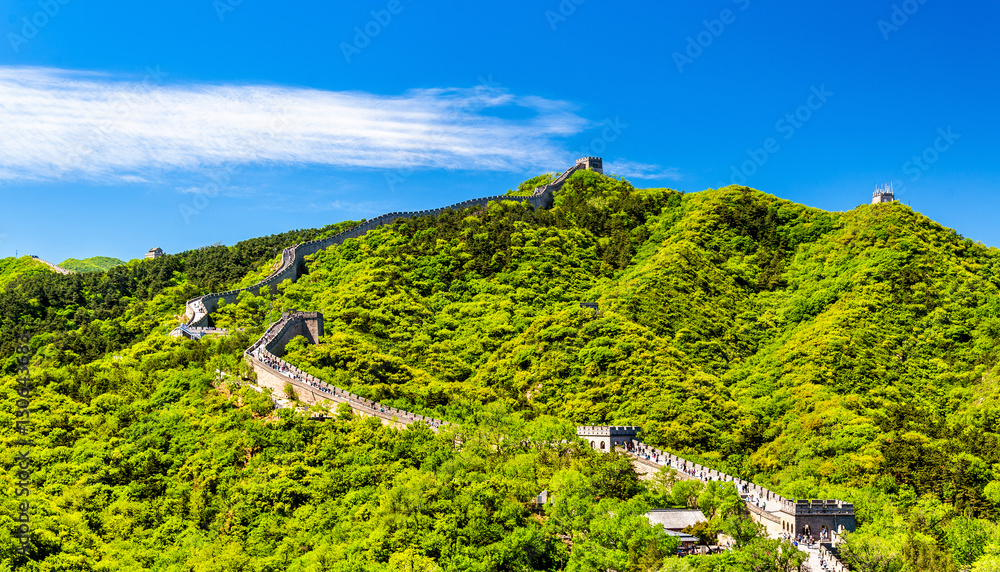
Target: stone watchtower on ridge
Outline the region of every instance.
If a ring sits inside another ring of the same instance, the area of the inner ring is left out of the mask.
[[[577,429],[577,435],[589,443],[592,448],[603,451],[611,451],[614,446],[620,446],[624,447],[636,438],[641,428],[632,426],[579,426]]]
[[[872,204],[889,203],[894,202],[894,195],[891,183],[880,186],[876,186],[873,195]]]
[[[577,160],[576,165],[581,168],[596,172],[596,173],[603,174],[603,160],[599,157],[585,157]]]

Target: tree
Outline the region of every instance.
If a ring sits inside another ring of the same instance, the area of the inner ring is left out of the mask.
[[[732,539],[734,548],[738,550],[749,546],[755,539],[765,537],[765,530],[763,526],[748,517],[734,515],[726,518],[722,524],[721,531]]]
[[[900,572],[904,566],[904,562],[900,555],[892,551],[884,540],[859,533],[850,533],[845,536],[845,542],[840,545],[840,558],[847,566],[853,570],[876,572]]]
[[[806,554],[800,551],[789,541],[766,538],[756,538],[749,543],[745,549],[736,553],[736,557],[746,572],[798,572],[802,564],[808,559]]]
[[[614,499],[604,499],[594,508],[593,517],[589,523],[587,533],[579,543],[575,543],[567,568],[571,571],[616,570],[623,572],[655,572],[660,568],[664,559],[675,553],[679,543],[676,537],[667,534],[661,526],[652,526],[644,515],[649,509],[641,499],[635,499],[625,502]]]
[[[698,480],[682,480],[675,483],[671,490],[671,494],[673,505],[677,507],[695,508],[699,508],[698,500],[704,487],[703,483]]]
[[[983,556],[991,539],[990,531],[995,530],[996,525],[987,521],[960,516],[952,520],[947,527],[946,536],[946,541],[951,550],[952,557],[958,566],[969,566]]]
[[[936,544],[933,539],[911,532],[904,543],[902,549],[902,556],[908,566],[918,572],[957,572],[958,569],[950,554],[940,549]]]

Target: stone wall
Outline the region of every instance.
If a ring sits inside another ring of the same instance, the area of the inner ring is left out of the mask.
[[[262,281],[249,287],[225,292],[208,294],[188,301],[186,312],[187,325],[195,327],[208,327],[210,314],[218,309],[221,302],[228,304],[235,303],[241,291],[248,291],[257,296],[264,287],[270,287],[274,289],[285,280],[295,281],[305,268],[305,257],[352,238],[359,238],[371,230],[398,220],[421,216],[433,216],[447,210],[461,209],[485,206],[491,202],[504,201],[527,202],[535,208],[550,208],[554,201],[554,194],[572,174],[591,163],[579,163],[568,169],[550,184],[536,188],[532,196],[515,196],[501,195],[468,200],[442,208],[419,211],[387,213],[333,236],[296,245],[284,250],[280,264],[276,270]]]
[[[317,312],[290,312],[283,314],[279,323],[281,327],[273,331],[273,337],[265,342],[264,347],[273,355],[277,357],[283,357],[286,344],[298,336],[304,336],[311,344],[318,344],[320,338],[323,334],[323,316]]]
[[[261,338],[245,351],[244,357],[257,374],[258,384],[272,389],[277,396],[286,396],[286,387],[291,384],[298,399],[310,405],[322,402],[347,403],[359,414],[377,417],[387,421],[404,425],[423,421],[435,432],[447,422],[385,405],[351,393],[327,383],[282,360],[279,356],[284,355],[285,345],[296,336],[303,335],[313,343],[317,343],[322,333],[322,315],[315,312],[291,312],[283,314],[281,319],[270,326]]]
[[[784,532],[791,534],[803,534],[805,525],[809,525],[811,534],[817,538],[824,524],[830,532],[853,532],[856,525],[853,504],[837,500],[789,500],[763,487],[687,460],[667,452],[649,446],[634,438],[631,449],[637,456],[661,466],[667,466],[704,481],[712,480],[732,482],[747,501],[747,505],[755,519],[766,527],[770,533],[777,534]]]
[[[825,570],[833,572],[849,572],[849,568],[845,565],[833,554],[830,551],[826,546],[820,546],[819,553],[819,558],[827,564]]]

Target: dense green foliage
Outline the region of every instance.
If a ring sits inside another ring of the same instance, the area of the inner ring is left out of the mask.
[[[578,171],[561,190],[551,211],[508,202],[397,222],[312,256],[305,276],[260,297],[244,295],[214,316],[215,323],[238,332],[215,342],[181,342],[163,337],[192,295],[251,283],[268,274],[283,246],[338,230],[305,231],[132,263],[97,274],[20,276],[0,296],[0,357],[13,375],[16,336],[30,334],[47,468],[33,477],[47,535],[39,549],[53,569],[83,568],[378,570],[656,569],[674,546],[640,518],[648,506],[697,505],[712,518],[698,533],[729,531],[746,538],[744,549],[722,555],[668,562],[668,569],[719,570],[786,569],[798,558],[786,545],[742,533],[725,491],[639,483],[625,461],[580,449],[572,437],[573,423],[642,425],[644,440],[770,487],[791,498],[834,497],[856,502],[861,527],[846,551],[863,568],[898,570],[996,569],[1000,549],[1000,401],[995,378],[1000,330],[1000,252],[967,240],[900,204],[864,205],[843,214],[818,211],[739,186],[690,194],[661,189],[636,189],[624,181]],[[319,346],[290,343],[288,361],[357,394],[460,423],[459,434],[389,429],[344,414],[322,423],[271,410],[265,398],[237,385],[239,353],[284,309],[321,311],[327,331]],[[542,519],[530,515],[530,499],[545,487],[562,500]],[[553,178],[546,174],[519,187],[523,194]],[[11,380],[1,415],[14,409]],[[598,302],[597,313],[579,302]]]
[[[66,260],[59,264],[60,267],[77,272],[104,272],[114,267],[125,264],[125,262],[116,258],[99,256],[96,256],[80,260],[71,258]]]
[[[0,371],[14,372],[13,353],[18,335],[32,336],[32,349],[43,353],[55,364],[86,364],[109,352],[121,349],[155,331],[166,332],[176,326],[176,316],[183,314],[185,301],[197,295],[227,288],[290,245],[338,232],[354,223],[343,223],[319,229],[294,231],[240,242],[232,247],[214,246],[149,260],[134,260],[104,272],[63,275],[47,272],[33,274],[20,272],[0,294]]]
[[[17,258],[4,258],[0,259],[0,292],[6,287],[6,285],[19,277],[24,276],[28,277],[39,274],[47,273],[52,271],[49,267],[35,259],[28,256]]]
[[[547,173],[532,178],[521,183],[516,190],[510,190],[505,194],[515,196],[522,196],[531,195],[537,187],[543,186],[553,182],[559,175],[559,173]]]
[[[453,427],[436,436],[423,424],[403,431],[345,413],[317,422],[288,409],[272,412],[271,400],[231,378],[207,373],[217,369],[239,371],[236,355],[249,340],[243,333],[211,342],[196,343],[154,335],[120,354],[83,367],[45,368],[35,376],[32,400],[46,407],[33,418],[37,464],[30,478],[35,488],[26,500],[5,494],[0,503],[0,571],[13,566],[31,570],[365,570],[591,570],[590,563],[608,563],[622,570],[655,570],[677,543],[642,518],[657,494],[641,486],[626,456],[597,453],[576,439],[573,425],[546,416],[530,420],[497,406],[487,406],[465,428]],[[35,538],[29,560],[17,554],[11,533],[19,499],[35,506],[32,522]],[[548,486],[559,499],[544,519],[531,514],[533,496]],[[3,384],[2,411],[14,411],[16,395],[10,382]],[[15,474],[5,472],[0,478],[3,491],[15,489]],[[5,466],[14,465],[15,446],[0,451]],[[572,553],[560,538],[580,538]]]

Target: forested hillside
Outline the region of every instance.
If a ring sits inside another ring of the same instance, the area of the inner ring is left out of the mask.
[[[116,258],[99,256],[96,256],[80,260],[71,258],[66,260],[59,264],[60,267],[77,272],[103,272],[126,263]]]
[[[46,273],[51,271],[47,266],[37,260],[27,256],[17,258],[8,258],[0,259],[0,290],[3,290],[7,284],[19,277],[23,276],[27,277],[38,274]]]
[[[314,255],[303,278],[259,297],[246,294],[211,317],[231,335],[202,343],[166,338],[192,296],[251,283],[268,273],[282,248],[347,227],[302,231],[115,267],[103,274],[20,276],[0,296],[0,352],[6,373],[0,417],[5,441],[13,441],[17,336],[29,334],[39,466],[33,477],[46,569],[280,570],[461,570],[600,569],[657,570],[672,544],[642,531],[633,518],[666,499],[664,490],[639,484],[623,460],[577,448],[573,424],[641,425],[644,440],[763,484],[791,498],[839,498],[855,502],[862,527],[851,543],[859,559],[872,552],[910,570],[995,570],[1000,563],[1000,401],[995,378],[1000,332],[1000,251],[974,243],[901,204],[864,205],[843,214],[819,211],[740,186],[689,194],[663,189],[636,189],[626,182],[582,170],[566,182],[550,211],[510,202],[400,221]],[[269,400],[241,385],[240,353],[285,309],[323,312],[326,334],[316,347],[293,341],[287,361],[353,393],[454,422],[457,433],[388,429],[342,412],[330,422],[308,422],[287,411],[272,412]],[[578,512],[539,519],[530,514],[530,500],[544,487],[590,502]],[[701,569],[742,569],[743,563],[705,560]],[[7,499],[0,513],[14,515],[16,502]],[[12,449],[2,453],[5,467],[15,467]],[[16,469],[11,468],[3,485],[13,490]],[[580,307],[580,302],[598,302],[600,311]],[[580,542],[571,557],[565,539]],[[15,546],[0,530],[0,546]]]

